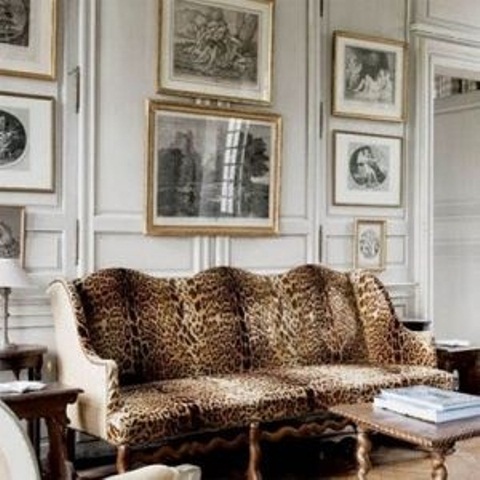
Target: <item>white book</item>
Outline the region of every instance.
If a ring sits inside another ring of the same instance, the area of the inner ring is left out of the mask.
[[[394,399],[386,398],[380,395],[374,398],[374,406],[394,412],[419,419],[435,423],[440,423],[468,418],[478,416],[480,416],[480,406],[465,407],[456,409],[444,410],[433,409],[420,406],[415,404],[398,401]]]
[[[439,410],[446,410],[477,406],[480,407],[480,396],[467,394],[423,385],[416,386],[386,389],[381,389],[381,397],[392,399],[410,404],[414,404],[423,407]]]
[[[38,381],[12,381],[10,382],[6,382],[0,383],[0,394],[5,393],[23,393],[28,391],[32,391],[39,390],[43,389],[46,385],[45,383]]]

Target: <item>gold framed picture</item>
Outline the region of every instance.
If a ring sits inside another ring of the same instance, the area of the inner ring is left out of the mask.
[[[54,80],[56,76],[56,51],[57,29],[57,0],[1,0],[0,5],[0,75],[5,75],[35,78],[46,80]]]
[[[18,263],[23,266],[25,254],[24,255],[25,232],[25,208],[21,206],[2,205],[0,208],[0,258],[12,258],[18,260]]]
[[[158,235],[272,235],[278,233],[279,201],[279,186],[281,155],[281,118],[278,114],[188,105],[149,100],[147,104],[148,116],[147,178],[146,207],[146,234]]]
[[[403,148],[403,139],[399,137],[358,132],[334,130],[333,135],[333,157],[334,161],[333,176],[333,205],[340,205],[388,207],[400,207],[402,200]]]
[[[363,269],[374,271],[381,271],[385,269],[386,263],[386,221],[381,219],[355,219],[354,252],[354,268]]]
[[[210,97],[232,101],[266,104],[271,104],[273,60],[273,42],[274,0],[192,0],[160,0],[159,45],[157,83],[157,90],[161,92],[200,97]]]
[[[333,41],[334,46],[333,65],[333,86],[332,115],[399,122],[406,120],[406,53],[407,47],[406,43],[400,41],[341,31],[335,31]]]
[[[53,192],[54,188],[55,143],[54,138],[55,116],[55,101],[53,97],[5,92],[0,92],[0,191]]]

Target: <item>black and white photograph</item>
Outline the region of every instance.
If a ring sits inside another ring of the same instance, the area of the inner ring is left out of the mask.
[[[232,234],[275,234],[278,226],[278,179],[280,163],[280,117],[274,114],[257,113],[188,106],[154,101],[149,101],[149,133],[147,187],[146,229],[148,234],[197,234],[201,233]]]
[[[49,192],[53,191],[54,163],[54,101],[53,97],[4,92],[0,92],[0,191],[16,191]]]
[[[24,207],[18,206],[0,206],[0,258],[17,259],[21,265],[23,265],[24,257],[25,216],[25,211]]]
[[[201,96],[212,96],[264,103],[270,103],[273,6],[273,1],[257,0],[240,0],[236,2],[225,0],[210,1],[206,0],[161,0],[161,33],[159,67],[159,90]]]
[[[56,18],[57,0],[0,0],[0,74],[5,75],[28,77],[49,80],[54,80],[56,75],[55,67],[56,47]]]
[[[403,121],[405,114],[405,43],[394,40],[371,37],[343,32],[334,32],[334,83],[333,114],[338,115],[395,121]]]
[[[354,268],[365,269],[375,271],[379,271],[385,269],[386,247],[386,221],[374,219],[357,219],[355,222],[354,251]]]
[[[334,159],[334,205],[341,205],[401,206],[402,173],[402,139],[397,137],[369,134],[357,132],[334,131],[333,137]]]

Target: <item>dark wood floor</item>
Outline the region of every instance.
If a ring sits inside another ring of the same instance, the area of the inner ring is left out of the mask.
[[[316,480],[320,479],[351,480],[356,479],[355,441],[353,437],[348,437],[341,440],[331,441],[320,441],[316,440],[285,442],[275,445],[263,445],[262,473],[264,480]],[[372,456],[373,469],[369,475],[370,480],[425,480],[430,478],[431,464],[427,453],[402,443],[376,436]],[[189,459],[185,461],[201,466],[203,480],[244,480],[244,473],[247,462],[246,451],[227,452],[223,451],[206,457]],[[480,476],[480,438],[458,443],[456,450],[447,460],[447,466],[449,470],[449,478],[465,480],[478,480]],[[113,459],[100,457],[95,460],[81,458],[76,462],[81,480],[99,480],[113,473]]]

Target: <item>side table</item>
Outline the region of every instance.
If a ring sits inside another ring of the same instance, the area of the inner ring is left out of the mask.
[[[45,419],[49,438],[48,467],[47,478],[51,480],[69,480],[72,476],[72,470],[68,464],[66,437],[66,431],[69,421],[66,412],[67,405],[76,401],[82,390],[77,388],[68,387],[57,383],[47,385],[44,389],[20,394],[0,394],[0,400],[4,401],[20,419],[32,420]]]
[[[43,362],[43,356],[47,351],[46,346],[31,344],[20,344],[4,349],[0,349],[0,371],[12,371],[16,379],[19,379],[21,371],[26,369],[30,381],[37,380],[41,380],[41,374]],[[39,455],[40,438],[38,425],[38,421],[28,421],[28,432],[36,454]]]
[[[476,346],[462,347],[456,347],[436,346],[438,368],[451,372],[458,371],[459,390],[462,392],[480,395],[480,347]]]

